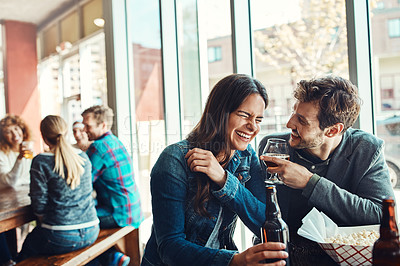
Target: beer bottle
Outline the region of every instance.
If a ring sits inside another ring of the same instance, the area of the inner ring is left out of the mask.
[[[383,199],[383,214],[380,226],[380,236],[378,240],[374,243],[373,250],[372,261],[373,265],[380,266],[394,266],[400,265],[400,248],[399,233],[396,221],[395,212],[395,202],[393,198]]]
[[[265,211],[266,219],[264,223],[261,228],[261,239],[262,243],[271,242],[280,242],[286,244],[286,252],[288,252],[289,230],[287,225],[281,217],[280,209],[277,201],[276,190],[275,186],[267,184],[266,189],[266,209]],[[269,263],[281,260],[279,259],[267,259],[261,262],[264,263]],[[287,265],[289,265],[289,258],[285,259]]]

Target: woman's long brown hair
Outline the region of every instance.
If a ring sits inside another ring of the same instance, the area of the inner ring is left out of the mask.
[[[264,99],[266,109],[268,102],[268,97],[264,86],[257,80],[247,75],[239,74],[233,74],[224,78],[217,83],[211,91],[201,118],[199,122],[187,137],[191,147],[196,147],[211,151],[215,156],[223,154],[220,164],[224,165],[229,161],[232,149],[231,144],[228,138],[227,133],[229,115],[239,108],[239,107],[248,96],[255,93],[260,95]],[[200,173],[196,173],[197,192],[194,198],[194,207],[195,211],[204,216],[209,216],[205,205],[210,197],[210,180],[207,175]]]

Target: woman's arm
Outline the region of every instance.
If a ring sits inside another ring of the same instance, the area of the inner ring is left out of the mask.
[[[285,258],[289,255],[281,250],[285,248],[282,243],[272,243],[262,244],[252,247],[241,253],[236,252],[223,249],[213,249],[198,245],[186,240],[185,229],[185,211],[187,200],[189,185],[186,170],[186,161],[182,159],[184,155],[180,149],[176,146],[169,146],[164,151],[153,168],[151,175],[151,186],[153,213],[153,223],[159,255],[164,263],[170,265],[253,265],[266,258]],[[283,260],[269,265],[284,265]],[[250,204],[244,204],[240,201],[240,205],[252,205]],[[247,192],[252,193],[242,186],[241,186]],[[253,195],[253,199],[257,200]],[[256,212],[256,208],[252,211]]]
[[[10,160],[7,155],[2,152],[0,154],[0,183],[7,186],[14,186],[17,184],[18,178],[20,178],[22,174],[23,164],[23,159],[16,159],[14,163],[10,163]]]
[[[207,248],[193,243],[186,240],[185,229],[185,208],[188,200],[187,196],[189,187],[185,164],[184,155],[181,149],[175,145],[166,148],[159,158],[152,170],[151,177],[151,186],[153,217],[153,223],[159,255],[164,263],[170,265],[228,265],[236,251],[231,251]]]
[[[251,178],[243,186],[234,174],[224,170],[212,153],[208,151],[197,148],[191,150],[186,154],[187,164],[192,171],[205,173],[210,179],[219,185],[221,189],[213,192],[213,195],[220,200],[222,204],[226,205],[233,211],[238,214],[241,219],[252,232],[259,236],[261,224],[265,221],[265,193],[263,174],[260,165],[259,161],[254,150],[249,146],[250,157],[249,170]]]
[[[213,191],[213,195],[220,200],[222,204],[226,206],[236,213],[248,228],[260,238],[260,229],[262,224],[265,220],[265,189],[264,176],[257,156],[254,150],[250,148],[249,151],[251,153],[250,158],[249,172],[250,178],[243,185],[235,175],[227,171],[227,179],[225,185],[218,191]]]
[[[47,204],[48,198],[48,191],[47,180],[44,171],[41,170],[35,162],[36,157],[32,163],[31,171],[30,172],[31,176],[30,189],[31,205],[35,214],[41,219],[44,214],[45,208]]]

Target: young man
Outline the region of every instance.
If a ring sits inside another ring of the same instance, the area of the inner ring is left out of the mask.
[[[97,214],[100,220],[100,228],[112,228],[130,225],[138,228],[144,218],[141,210],[139,193],[136,186],[133,173],[132,161],[126,149],[118,138],[112,134],[111,129],[113,121],[113,112],[110,108],[103,106],[94,106],[87,109],[82,113],[85,130],[90,141],[94,141],[88,148],[87,153],[91,161],[92,165],[93,186],[97,194]],[[116,253],[112,259],[119,259],[120,254]],[[121,258],[126,264],[128,264],[129,260]]]
[[[361,101],[358,95],[356,87],[349,81],[339,77],[329,76],[308,81],[302,79],[293,93],[296,100],[291,117],[287,123],[290,133],[270,135],[263,138],[259,146],[259,155],[262,152],[269,138],[280,138],[288,140],[290,147],[290,161],[261,155],[260,159],[276,163],[278,167],[268,169],[268,173],[278,173],[285,185],[277,185],[278,199],[283,218],[289,226],[292,245],[291,255],[295,261],[298,256],[307,255],[305,260],[309,261],[309,266],[330,260],[323,261],[324,254],[314,254],[311,242],[297,235],[297,231],[302,224],[301,219],[314,207],[328,215],[339,226],[378,224],[382,215],[381,204],[382,198],[394,195],[390,182],[389,173],[383,155],[383,141],[368,133],[351,128],[359,114]],[[314,252],[323,251],[317,247]]]

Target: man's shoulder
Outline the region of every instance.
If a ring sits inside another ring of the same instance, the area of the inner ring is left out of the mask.
[[[378,147],[383,145],[383,140],[368,132],[358,129],[349,128],[345,133],[345,139],[351,140],[351,144],[359,146],[358,145],[374,147]]]
[[[122,142],[114,135],[110,133],[110,134],[105,135],[102,137],[94,141],[91,146],[97,150],[107,150],[110,148],[114,148],[118,146],[123,146]]]

